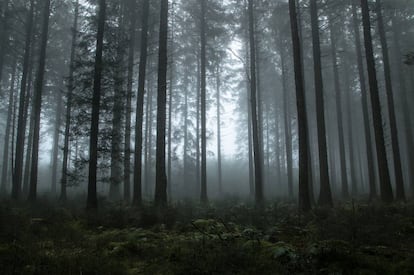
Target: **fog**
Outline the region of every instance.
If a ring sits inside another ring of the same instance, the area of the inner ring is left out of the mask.
[[[297,30],[292,25],[292,15],[287,1],[255,1],[252,11],[247,1],[189,1],[169,1],[166,13],[157,1],[49,1],[2,0],[1,4],[0,101],[1,118],[0,135],[2,163],[1,193],[16,199],[36,198],[36,193],[45,193],[48,197],[68,199],[87,194],[89,205],[97,195],[113,200],[140,201],[191,199],[197,201],[221,199],[232,196],[255,201],[285,199],[302,202],[300,190],[305,185],[311,202],[326,204],[351,198],[404,199],[413,195],[413,143],[411,103],[414,99],[410,91],[414,89],[412,59],[414,44],[412,23],[414,11],[412,1],[367,1],[370,9],[367,15],[358,1],[296,1]],[[300,77],[304,89],[300,90],[297,68],[301,68]],[[298,48],[294,44],[294,31],[299,37]]]

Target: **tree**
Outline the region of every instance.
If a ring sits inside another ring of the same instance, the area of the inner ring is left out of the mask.
[[[374,154],[373,149],[371,143],[372,138],[371,135],[371,128],[369,119],[368,92],[366,85],[366,77],[365,77],[363,61],[361,45],[361,41],[359,25],[357,14],[357,8],[355,2],[357,0],[352,0],[352,13],[353,27],[355,43],[355,49],[357,57],[357,65],[361,96],[362,106],[364,131],[366,152],[368,173],[368,178],[370,190],[370,200],[377,196],[375,179]]]
[[[155,199],[155,204],[158,206],[165,206],[167,203],[167,184],[165,147],[166,125],[166,106],[167,72],[168,61],[167,56],[168,34],[168,0],[161,0],[160,24],[159,41],[159,51],[158,74],[157,112],[157,138],[156,161],[156,176]]]
[[[374,126],[375,141],[377,153],[377,161],[379,172],[380,188],[381,198],[383,202],[393,202],[393,195],[391,185],[384,138],[383,120],[381,110],[378,85],[376,71],[372,40],[370,16],[368,2],[367,0],[361,0],[362,16],[364,35],[364,41],[368,74],[370,91],[372,111]]]
[[[66,114],[65,121],[64,144],[63,149],[62,172],[61,179],[61,189],[60,198],[62,201],[66,201],[66,193],[68,168],[69,150],[70,129],[72,105],[72,101],[74,86],[74,71],[75,53],[78,24],[79,10],[79,0],[76,0],[74,14],[74,20],[72,30],[72,35],[71,50],[69,68],[69,74],[67,90]]]
[[[396,198],[399,200],[405,200],[405,196],[403,176],[398,137],[397,125],[394,102],[394,95],[391,77],[391,70],[388,49],[388,44],[386,36],[382,13],[382,5],[380,0],[376,0],[376,7],[377,21],[382,53],[383,65],[387,99],[388,105],[388,111],[390,127],[391,137],[392,149],[394,164],[394,172],[396,183]]]
[[[314,74],[316,101],[317,123],[318,143],[320,178],[320,194],[318,202],[321,205],[332,206],[332,197],[329,179],[327,150],[326,139],[325,110],[324,104],[323,85],[322,72],[321,55],[319,33],[319,24],[316,0],[310,0],[311,21],[312,29],[313,52],[314,64]]]
[[[31,163],[31,171],[29,193],[29,201],[35,201],[37,194],[38,158],[39,150],[40,128],[40,118],[42,99],[42,95],[46,58],[46,51],[48,39],[49,22],[50,12],[50,0],[47,0],[44,2],[43,19],[41,37],[40,51],[39,58],[39,63],[35,85],[33,110],[34,114],[34,126],[33,145]]]
[[[119,8],[118,21],[118,26],[116,32],[116,42],[117,40],[114,74],[114,95],[113,99],[114,103],[112,107],[112,120],[111,143],[111,162],[110,181],[109,198],[115,201],[121,199],[121,194],[120,190],[122,182],[122,152],[121,148],[123,139],[122,134],[122,113],[125,108],[123,99],[125,95],[123,90],[124,82],[124,65],[123,67],[125,53],[124,49],[125,45],[125,16],[126,5],[124,3],[120,3],[118,7]]]
[[[5,194],[7,190],[7,182],[9,167],[9,155],[10,139],[11,135],[13,111],[15,93],[14,95],[16,72],[16,61],[12,69],[12,75],[10,83],[9,96],[7,115],[6,127],[5,134],[3,152],[3,162],[0,186],[0,193]]]
[[[289,0],[289,9],[291,29],[295,75],[296,95],[296,99],[298,123],[299,147],[299,208],[303,211],[309,211],[311,207],[309,192],[308,177],[308,148],[306,104],[303,83],[303,74],[301,53],[301,49],[297,17],[296,0]]]
[[[92,112],[89,149],[89,166],[88,185],[87,208],[92,210],[97,208],[98,204],[97,199],[97,171],[98,149],[99,116],[100,109],[101,87],[101,82],[103,65],[102,61],[103,49],[103,44],[106,10],[106,0],[99,0],[98,29],[96,39],[96,48],[94,68],[93,99],[92,97]]]
[[[30,5],[30,11],[27,13],[26,24],[25,47],[22,67],[23,67],[20,90],[19,101],[18,122],[17,129],[15,161],[13,174],[12,197],[14,199],[20,198],[23,167],[24,144],[26,127],[26,122],[25,107],[29,104],[25,101],[29,99],[26,98],[27,80],[30,67],[30,60],[33,28],[34,8],[34,0],[31,0]]]
[[[132,92],[133,78],[135,51],[136,27],[136,19],[135,12],[137,8],[137,4],[135,0],[130,0],[130,11],[129,15],[130,23],[129,37],[128,54],[128,64],[127,68],[128,72],[127,76],[126,107],[125,121],[124,154],[124,200],[128,202],[131,198],[130,189],[131,159],[131,124],[132,102]]]
[[[250,94],[251,108],[252,116],[251,114],[252,126],[253,149],[254,159],[255,185],[255,200],[258,205],[263,204],[263,193],[262,170],[261,164],[262,162],[262,157],[260,154],[259,134],[257,106],[256,97],[257,93],[256,64],[256,49],[254,27],[254,7],[253,0],[249,0],[248,3],[249,25],[250,56]]]
[[[344,137],[343,116],[342,103],[343,99],[340,82],[339,76],[338,63],[336,35],[336,30],[333,24],[333,18],[329,15],[329,25],[331,45],[331,54],[333,69],[335,93],[335,97],[337,120],[338,131],[339,145],[340,169],[341,175],[341,184],[342,188],[341,192],[343,198],[348,198],[349,194],[348,187],[346,165],[345,144]]]
[[[200,198],[202,202],[207,202],[207,173],[206,169],[207,161],[206,124],[206,18],[205,20],[206,12],[206,0],[200,0],[201,4],[200,25],[201,31],[200,35],[201,47],[200,57],[201,81],[200,99],[201,107],[201,191]]]
[[[139,70],[138,82],[137,105],[136,114],[135,137],[134,164],[134,180],[133,203],[136,205],[140,205],[142,200],[142,146],[143,140],[142,135],[143,115],[143,111],[145,88],[146,71],[148,40],[148,28],[149,6],[149,0],[144,0],[141,35],[140,59]]]

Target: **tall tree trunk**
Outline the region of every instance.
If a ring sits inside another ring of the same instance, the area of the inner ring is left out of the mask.
[[[153,179],[152,159],[153,153],[153,129],[152,131],[153,125],[153,95],[154,91],[153,86],[153,81],[151,78],[151,81],[147,81],[148,91],[147,102],[148,100],[147,111],[146,139],[147,139],[145,148],[146,152],[145,175],[146,173],[145,188],[145,192],[148,197],[153,191],[152,187]]]
[[[0,83],[2,82],[4,59],[6,52],[5,50],[7,46],[8,38],[8,31],[9,29],[7,27],[8,23],[9,11],[8,7],[9,3],[10,0],[7,0],[3,3],[1,3],[0,8],[0,23],[1,21],[0,28]]]
[[[185,75],[182,77],[184,77],[183,81],[184,97],[184,115],[183,113],[184,119],[184,135],[183,154],[183,186],[185,189],[190,188],[187,186],[188,176],[188,157],[187,159],[188,151],[188,76],[188,70]]]
[[[399,84],[400,93],[402,94],[402,109],[404,117],[405,138],[406,142],[407,150],[407,160],[409,169],[407,169],[408,175],[408,181],[410,185],[413,192],[414,192],[414,154],[410,153],[414,151],[414,140],[413,133],[411,128],[412,122],[412,118],[410,114],[409,96],[404,77],[404,72],[402,66],[402,56],[400,44],[400,39],[399,18],[395,16],[392,18],[393,36],[394,52],[393,54],[396,61],[397,77],[397,81]]]
[[[301,47],[300,43],[296,4],[295,0],[289,0],[289,9],[291,30],[293,51],[294,63],[297,110],[298,128],[299,140],[299,209],[302,211],[308,211],[311,209],[311,205],[309,193],[308,176],[308,132],[306,109],[306,103],[303,82],[303,67],[301,53]]]
[[[123,196],[125,201],[129,202],[131,198],[131,179],[130,181],[131,175],[131,125],[132,103],[132,90],[133,80],[135,52],[136,28],[136,19],[135,12],[137,9],[137,4],[135,0],[130,0],[130,26],[129,35],[128,56],[127,75],[126,106],[125,121],[124,154],[124,183]]]
[[[396,183],[396,196],[397,200],[405,200],[405,196],[403,175],[402,168],[399,143],[398,136],[397,124],[395,112],[393,89],[392,85],[391,74],[391,70],[388,50],[388,46],[383,19],[382,12],[382,6],[380,0],[376,0],[376,9],[378,28],[382,51],[384,75],[385,80],[385,84],[388,106],[388,111],[390,127],[391,137],[392,149],[394,164],[394,172]]]
[[[89,149],[89,166],[88,185],[87,208],[90,209],[96,209],[98,205],[97,198],[97,173],[98,151],[99,114],[100,112],[101,83],[103,65],[102,57],[103,53],[103,44],[106,10],[106,0],[99,0],[98,27],[96,43],[96,50],[94,74],[93,94],[92,103],[92,108],[91,129]]]
[[[196,95],[197,93],[196,103],[197,107],[196,108],[196,190],[197,196],[199,192],[200,193],[201,188],[200,167],[201,166],[200,159],[200,97],[201,77],[200,73],[201,71],[200,60],[199,56],[199,52],[198,51],[197,58],[197,80]]]
[[[15,60],[12,70],[12,75],[10,84],[9,95],[9,102],[7,114],[6,128],[5,133],[3,152],[2,168],[1,181],[0,194],[5,195],[7,191],[7,187],[8,183],[7,183],[9,168],[9,161],[10,163],[9,155],[10,139],[12,119],[13,115],[14,97],[14,88],[16,73],[17,62]]]
[[[32,99],[30,103],[31,111],[30,117],[28,117],[29,102],[32,95],[32,86],[33,70],[32,65],[34,62],[34,55],[32,54],[28,80],[28,84],[26,96],[26,105],[25,116],[29,118],[29,130],[27,142],[25,165],[23,180],[23,194],[25,197],[28,193],[29,187],[30,174],[32,145],[33,138],[34,120],[34,115],[33,108],[34,102]]]
[[[39,147],[40,131],[40,120],[42,97],[43,83],[45,70],[46,56],[46,51],[48,39],[49,22],[50,12],[50,0],[46,0],[44,3],[43,20],[42,26],[41,41],[39,59],[39,65],[35,84],[33,112],[34,112],[34,124],[33,145],[31,163],[31,171],[29,191],[29,201],[35,201],[37,194],[38,160]]]
[[[171,32],[170,49],[171,55],[170,53],[169,78],[169,86],[168,109],[168,144],[167,148],[168,152],[167,169],[167,180],[169,183],[167,186],[167,194],[169,199],[171,200],[172,184],[172,110],[173,106],[174,72],[174,58],[173,54],[175,50],[174,43],[174,24],[175,26],[174,17],[174,2],[171,8],[172,9],[171,14],[172,14],[171,25]]]
[[[346,91],[345,100],[345,108],[347,115],[346,119],[348,131],[347,132],[349,148],[349,161],[352,195],[354,197],[358,195],[358,190],[356,172],[355,165],[356,167],[356,162],[354,148],[354,137],[353,132],[354,134],[353,124],[354,118],[351,107],[353,102],[353,92],[352,94],[350,75],[348,69],[346,69],[350,67],[346,60],[345,55],[343,58],[345,62],[344,63],[345,66],[344,73]]]
[[[165,149],[166,119],[166,105],[167,75],[168,59],[167,55],[168,35],[168,0],[161,0],[160,28],[159,41],[159,51],[158,74],[157,112],[157,134],[156,169],[155,205],[164,206],[167,204],[167,183]]]
[[[349,198],[348,182],[347,177],[346,158],[345,147],[344,135],[342,101],[343,101],[341,87],[339,78],[338,61],[336,40],[336,36],[335,29],[333,25],[333,19],[329,16],[329,25],[331,45],[331,54],[333,69],[335,93],[336,105],[337,122],[338,130],[339,155],[340,163],[341,187],[341,193],[343,198]]]
[[[284,134],[286,150],[287,179],[288,183],[288,197],[293,199],[293,173],[292,140],[291,121],[289,103],[289,95],[287,87],[287,74],[285,56],[284,47],[282,42],[280,42],[279,49],[280,53],[282,76],[282,98],[283,102],[284,124]]]
[[[23,61],[23,67],[19,99],[19,110],[17,131],[16,144],[15,163],[15,167],[13,175],[12,196],[13,199],[17,199],[20,198],[23,167],[24,148],[26,125],[25,106],[27,106],[26,99],[27,78],[28,76],[30,66],[30,62],[33,27],[34,9],[34,0],[30,0],[30,10],[27,15],[26,22],[26,28],[25,47]]]
[[[252,125],[253,147],[254,159],[255,181],[255,200],[257,205],[263,204],[263,188],[262,169],[261,165],[262,161],[262,156],[260,155],[259,132],[258,117],[256,97],[257,93],[256,64],[256,48],[255,41],[254,18],[254,10],[253,0],[248,0],[249,24],[249,30],[250,52],[250,86],[252,118]]]
[[[315,201],[314,194],[314,190],[313,186],[314,179],[313,162],[311,146],[312,143],[311,138],[311,126],[308,121],[307,123],[308,131],[308,149],[307,147],[308,153],[308,181],[310,201],[313,205]],[[296,0],[297,17],[299,34],[299,40],[303,45],[304,37],[303,39],[302,26],[302,14],[300,11],[300,0]],[[306,98],[306,85],[305,70],[303,65],[302,65],[302,70],[303,84],[305,96]],[[304,46],[300,47],[301,57],[301,63],[304,64],[305,57],[303,53],[303,47]],[[308,108],[310,106],[307,106],[307,110]]]
[[[249,194],[252,199],[255,193],[254,180],[253,154],[252,125],[252,119],[251,106],[250,81],[250,77],[249,70],[246,66],[246,81],[247,103],[247,116],[248,138],[248,149],[249,181]],[[245,48],[246,64],[250,64],[249,47],[249,31],[246,27],[245,36]],[[247,7],[246,0],[245,1],[245,10]],[[245,15],[248,16],[248,13]]]
[[[124,51],[125,35],[124,37],[125,25],[125,12],[126,6],[121,1],[118,26],[117,31],[117,48],[114,78],[114,102],[112,110],[112,115],[111,152],[111,158],[109,198],[114,201],[120,200],[121,198],[122,172],[122,140],[123,140],[122,133],[122,112],[125,107],[123,104],[123,99],[124,95],[123,91],[124,81],[124,66],[123,64],[125,60]]]
[[[136,113],[135,136],[134,165],[134,180],[133,203],[139,206],[142,202],[142,147],[143,135],[142,131],[143,119],[143,113],[145,89],[147,60],[148,38],[148,29],[149,7],[149,0],[144,0],[141,35],[140,60],[139,68],[138,85],[137,102]],[[152,96],[147,95],[148,104],[151,104]],[[147,127],[151,120],[147,119]],[[147,163],[145,168],[147,171]],[[147,180],[145,185],[148,185]],[[148,116],[148,109],[147,111],[147,118]]]
[[[364,71],[363,59],[361,45],[361,39],[360,35],[359,22],[357,14],[357,8],[355,2],[356,0],[352,0],[352,9],[353,25],[355,42],[355,46],[357,58],[357,62],[359,81],[361,93],[361,98],[363,117],[364,130],[367,164],[368,175],[368,179],[370,190],[370,199],[374,199],[377,195],[375,178],[374,155],[372,144],[371,129],[369,115],[368,92],[366,85],[366,79]]]
[[[65,202],[67,195],[67,184],[68,164],[69,154],[70,156],[69,145],[70,134],[72,101],[74,86],[74,71],[75,53],[77,33],[78,26],[79,6],[79,0],[77,0],[75,4],[74,21],[72,31],[72,37],[71,50],[69,70],[69,76],[68,83],[66,108],[65,129],[64,139],[63,156],[62,165],[61,186],[61,190],[60,199]]]
[[[375,140],[377,152],[377,160],[379,172],[381,199],[385,202],[393,202],[393,194],[390,181],[389,169],[387,160],[385,144],[384,138],[383,121],[382,117],[378,86],[372,41],[370,15],[369,12],[368,0],[361,0],[362,16],[364,32],[365,48],[369,81],[371,101],[372,111],[374,126]]]
[[[217,108],[216,112],[217,116],[217,149],[218,181],[218,185],[219,195],[222,195],[222,166],[221,145],[221,96],[220,91],[221,87],[220,76],[220,65],[217,65],[216,78],[216,94]]]
[[[202,202],[207,202],[207,174],[206,169],[207,163],[207,154],[206,131],[206,22],[205,18],[206,14],[206,0],[201,0],[201,13],[200,17],[201,31],[201,53],[200,58],[201,68],[201,92],[200,96],[201,104],[201,189],[200,198]]]
[[[326,135],[325,114],[322,72],[321,55],[319,33],[319,29],[318,10],[316,0],[310,0],[311,19],[313,47],[314,69],[315,92],[316,102],[318,147],[319,157],[320,181],[320,194],[318,204],[322,205],[331,206],[333,205],[332,201],[331,186],[330,188],[328,161]]]
[[[57,94],[57,104],[55,118],[55,122],[53,142],[52,168],[52,182],[51,191],[53,196],[56,196],[57,180],[58,164],[59,146],[60,131],[62,116],[61,111],[63,106],[62,99],[62,94],[61,87],[63,87],[63,78],[62,80],[62,86],[58,87]]]

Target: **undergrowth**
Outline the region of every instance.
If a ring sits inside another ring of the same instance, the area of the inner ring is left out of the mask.
[[[3,201],[0,207],[0,274],[414,274],[414,208],[412,204],[396,204],[385,206],[379,204],[345,203],[337,206],[333,209],[316,208],[308,214],[299,214],[293,204],[282,202],[267,205],[259,210],[249,204],[234,200],[201,205],[190,202],[179,202],[162,211],[149,205],[137,209],[120,203],[101,203],[99,211],[91,213],[86,211],[73,202],[69,205],[61,205],[43,200],[34,206]]]

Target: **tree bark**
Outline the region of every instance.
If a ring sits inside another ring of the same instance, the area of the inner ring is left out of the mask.
[[[284,47],[282,41],[279,46],[280,56],[281,61],[282,79],[282,98],[283,102],[284,124],[284,134],[286,150],[287,179],[288,183],[288,197],[293,199],[293,167],[292,146],[292,142],[291,121],[289,103],[289,96],[287,86],[287,77],[285,56],[285,52],[283,52]]]
[[[125,108],[123,100],[124,94],[123,90],[124,82],[124,65],[123,65],[125,57],[123,48],[125,41],[124,31],[125,25],[125,12],[126,6],[121,2],[120,6],[119,19],[117,31],[117,43],[114,80],[114,95],[112,113],[111,153],[110,182],[109,195],[109,199],[116,201],[121,200],[121,187],[123,178],[122,175],[122,163],[123,159],[121,154],[122,150],[122,113]]]
[[[201,41],[200,63],[201,75],[201,92],[200,96],[201,104],[201,188],[200,199],[203,203],[207,201],[207,174],[206,169],[207,163],[207,154],[206,131],[206,22],[205,18],[206,14],[206,0],[201,0],[201,13],[200,17],[201,31],[200,37]]]
[[[133,80],[135,52],[136,28],[136,19],[135,12],[137,9],[137,5],[135,0],[130,0],[130,23],[128,52],[127,79],[126,102],[125,125],[125,134],[124,141],[125,145],[124,150],[124,190],[123,196],[125,201],[129,202],[131,198],[131,143],[131,125],[132,103],[132,90]]]
[[[135,136],[134,165],[134,180],[133,203],[136,205],[140,205],[142,202],[142,147],[143,139],[142,134],[143,117],[144,97],[145,93],[146,71],[147,64],[148,34],[149,3],[149,0],[144,0],[141,36],[140,57],[137,100],[136,113]],[[147,100],[151,100],[151,96],[147,96]],[[148,120],[147,124],[152,122]],[[145,168],[147,170],[147,164]],[[148,111],[147,114],[148,117]]]
[[[373,121],[374,123],[374,130],[377,153],[377,160],[379,172],[380,188],[381,198],[383,202],[393,202],[393,195],[391,185],[384,138],[383,121],[381,112],[381,108],[375,63],[372,41],[371,26],[368,2],[367,0],[361,0],[362,15],[364,34],[364,38],[367,65],[369,81],[371,101]]]
[[[254,18],[254,10],[253,0],[248,0],[249,26],[250,55],[250,89],[251,99],[252,121],[252,128],[253,148],[254,160],[255,182],[255,202],[259,207],[263,202],[263,189],[262,166],[261,168],[262,159],[259,141],[259,131],[257,105],[256,99],[257,91],[256,66],[256,46],[255,41]]]
[[[165,147],[166,125],[166,102],[167,98],[166,94],[167,88],[167,75],[168,59],[167,55],[168,35],[168,0],[161,0],[160,28],[159,41],[159,51],[158,74],[157,112],[157,138],[156,161],[156,176],[155,199],[155,205],[163,207],[167,205],[167,184]]]
[[[9,153],[10,141],[11,133],[14,101],[14,85],[15,83],[17,62],[14,63],[12,70],[12,75],[10,84],[9,95],[9,103],[8,107],[6,125],[4,142],[3,153],[3,163],[2,168],[1,181],[0,194],[5,195],[7,191],[7,184],[9,169],[9,164],[10,160],[9,157]]]
[[[293,51],[295,76],[296,96],[299,142],[299,209],[302,211],[309,211],[311,208],[310,196],[308,182],[308,134],[306,108],[306,103],[303,82],[303,67],[301,53],[301,47],[300,43],[296,4],[295,0],[289,0],[289,9],[291,30]]]
[[[333,25],[333,21],[331,17],[329,17],[329,25],[331,45],[331,55],[333,68],[334,82],[336,105],[336,112],[337,116],[338,136],[340,164],[341,186],[341,193],[343,198],[348,198],[349,196],[346,161],[345,144],[344,138],[343,115],[342,104],[343,100],[340,82],[339,78],[338,61],[336,40],[336,36],[335,29]]]
[[[96,43],[96,50],[94,74],[93,94],[92,103],[91,131],[89,149],[89,166],[88,185],[87,208],[91,210],[97,209],[98,205],[97,198],[97,173],[98,151],[99,114],[100,110],[101,86],[101,82],[103,66],[103,62],[102,58],[103,52],[103,43],[106,12],[106,0],[99,0],[98,27]]]
[[[70,131],[71,121],[71,115],[72,101],[74,86],[74,69],[75,55],[77,32],[78,27],[79,5],[79,0],[77,0],[75,6],[74,17],[74,21],[72,29],[72,37],[71,50],[69,70],[69,74],[67,94],[66,110],[65,127],[64,141],[63,154],[62,166],[61,185],[61,189],[60,200],[65,201],[67,196],[67,183],[68,165],[68,161],[70,153],[69,148]]]
[[[310,0],[311,19],[313,47],[314,69],[315,92],[316,102],[318,147],[319,157],[320,179],[320,194],[318,202],[319,205],[332,206],[333,204],[329,178],[328,159],[327,150],[326,133],[325,116],[324,97],[322,73],[321,55],[319,33],[319,29],[318,10],[316,0]]]
[[[407,160],[409,169],[407,169],[408,175],[408,181],[411,188],[414,192],[414,154],[410,153],[414,151],[414,140],[413,133],[411,128],[412,122],[412,118],[410,114],[409,98],[409,94],[406,85],[404,77],[404,72],[402,67],[403,63],[400,42],[400,37],[399,20],[397,16],[392,17],[393,36],[394,52],[393,54],[396,61],[397,77],[397,81],[399,84],[400,93],[402,94],[402,109],[404,117],[405,138],[406,142],[407,150]]]
[[[30,10],[27,15],[26,22],[26,28],[25,47],[23,61],[23,66],[19,99],[19,108],[16,144],[15,162],[14,166],[12,192],[12,199],[19,199],[21,193],[22,177],[23,167],[24,147],[26,124],[25,108],[27,105],[26,100],[26,96],[27,80],[30,66],[30,62],[33,27],[34,9],[34,0],[31,0],[30,5]]]
[[[54,197],[56,195],[57,181],[58,163],[59,147],[60,131],[62,116],[61,111],[63,106],[62,99],[63,101],[62,96],[61,87],[58,87],[57,94],[57,103],[55,117],[55,123],[53,141],[53,145],[52,166],[52,181],[51,192]],[[62,88],[63,86],[63,78],[62,80]]]
[[[217,108],[216,112],[217,116],[217,153],[218,183],[218,187],[219,195],[223,194],[222,193],[222,166],[221,145],[221,92],[220,71],[220,65],[217,65],[216,78],[216,94]]]
[[[46,58],[46,51],[48,39],[49,22],[50,12],[50,0],[46,0],[44,3],[43,20],[42,26],[41,41],[39,59],[39,65],[35,84],[33,112],[34,112],[34,124],[33,145],[31,163],[31,171],[29,191],[29,201],[35,201],[37,194],[38,160],[39,147],[40,131],[40,120],[42,97],[43,84],[44,78]]]
[[[353,25],[355,42],[355,46],[357,58],[357,63],[359,80],[361,95],[364,130],[367,164],[368,176],[370,199],[374,199],[377,195],[375,178],[374,155],[372,144],[371,128],[369,116],[368,91],[366,86],[366,82],[364,70],[363,59],[361,45],[361,41],[359,25],[355,0],[352,0],[352,9]]]
[[[392,151],[394,163],[394,172],[396,183],[396,200],[405,200],[405,196],[403,175],[402,168],[399,143],[398,136],[397,123],[396,119],[395,110],[393,90],[391,76],[391,70],[389,56],[388,47],[382,13],[382,6],[380,0],[376,0],[376,7],[377,21],[380,40],[381,44],[384,74],[385,84],[388,106],[388,111],[390,127],[391,137]]]

